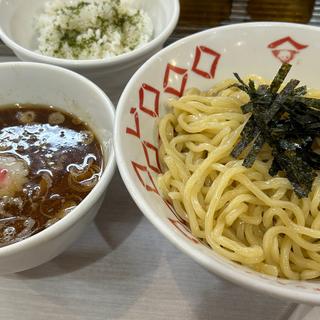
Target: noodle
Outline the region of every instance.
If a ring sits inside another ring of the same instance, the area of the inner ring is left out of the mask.
[[[294,192],[288,179],[278,175],[272,178],[268,173],[273,159],[270,148],[265,146],[250,169],[242,166],[243,156],[236,160],[229,155],[239,140],[240,134],[250,115],[242,113],[240,106],[248,102],[248,96],[236,87],[229,87],[236,81],[228,80],[218,84],[207,92],[202,92],[198,89],[191,89],[184,96],[177,100],[169,100],[169,106],[173,110],[163,117],[159,123],[160,147],[160,156],[163,172],[158,178],[158,185],[164,197],[171,201],[178,215],[189,224],[192,234],[208,243],[214,250],[225,257],[263,273],[290,279],[311,279],[320,277],[320,177],[316,178],[308,198],[299,199]],[[255,76],[250,78],[260,84],[266,83],[262,78]]]
[[[68,177],[68,183],[70,187],[71,188],[79,192],[87,192],[93,189],[93,188],[97,183],[99,181],[100,175],[101,170],[100,170],[99,166],[95,165],[92,161],[88,161],[88,163],[87,164],[87,159],[85,159],[85,165],[83,169],[79,171],[79,167],[73,166],[75,170],[70,169],[70,173]]]

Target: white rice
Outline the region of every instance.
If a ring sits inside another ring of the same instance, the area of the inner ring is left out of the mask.
[[[129,6],[130,1],[126,0],[53,0],[45,4],[44,13],[40,15],[39,19],[35,25],[39,33],[38,42],[38,52],[44,55],[60,58],[71,59],[99,59],[112,57],[129,52],[146,44],[151,39],[153,32],[153,25],[149,16],[141,9],[135,9]]]

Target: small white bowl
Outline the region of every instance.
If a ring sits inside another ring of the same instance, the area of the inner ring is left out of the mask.
[[[262,22],[256,23],[239,24],[211,29],[191,36],[175,43],[161,51],[144,64],[131,79],[120,98],[116,113],[114,137],[118,167],[129,192],[141,210],[154,225],[161,232],[180,249],[206,268],[220,276],[243,286],[276,296],[310,304],[320,304],[320,281],[292,281],[270,277],[256,272],[226,259],[194,238],[189,229],[179,219],[171,206],[161,198],[155,181],[159,170],[157,124],[160,117],[166,113],[165,105],[169,98],[176,98],[182,94],[186,88],[195,87],[205,90],[224,79],[233,77],[233,72],[238,72],[241,76],[257,74],[271,80],[282,62],[290,62],[294,65],[289,77],[300,79],[302,83],[315,88],[320,88],[319,74],[320,28],[295,24]]]
[[[59,254],[69,246],[83,231],[94,217],[101,206],[106,189],[114,173],[115,167],[115,158],[111,140],[114,118],[114,108],[111,102],[101,89],[88,80],[74,72],[61,68],[44,64],[16,62],[10,63],[0,63],[0,106],[9,104],[22,103],[27,103],[57,106],[63,110],[70,112],[87,122],[94,131],[102,145],[104,150],[106,163],[102,177],[95,187],[81,203],[65,217],[46,229],[22,241],[0,248],[0,274],[13,273],[32,268],[46,262]]]
[[[35,20],[43,10],[45,0],[0,0],[0,37],[7,46],[11,48],[18,58],[24,61],[39,62],[51,64],[67,68],[82,74],[92,80],[97,84],[114,100],[117,98],[120,92],[135,71],[150,57],[162,48],[164,43],[173,31],[177,23],[180,11],[179,0],[142,0],[132,1],[132,5],[137,8],[141,8],[145,10],[152,20],[154,27],[154,34],[152,40],[144,46],[133,51],[116,57],[106,59],[94,60],[77,60],[59,59],[42,55],[35,52],[37,48],[37,33],[35,29]]]

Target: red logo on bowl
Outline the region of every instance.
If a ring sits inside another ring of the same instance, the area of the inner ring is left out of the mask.
[[[272,54],[283,63],[288,63],[294,59],[296,55],[297,54],[302,50],[308,47],[308,45],[301,44],[294,40],[289,36],[276,40],[268,45],[268,48],[272,49]]]

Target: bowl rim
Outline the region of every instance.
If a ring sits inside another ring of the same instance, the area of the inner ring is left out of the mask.
[[[0,248],[0,259],[10,255],[18,254],[22,251],[30,249],[37,246],[40,243],[48,242],[73,227],[75,223],[84,217],[103,194],[112,178],[116,168],[115,154],[112,139],[110,139],[110,145],[109,152],[107,156],[107,162],[102,175],[101,178],[93,189],[81,203],[67,215],[49,227],[27,238],[20,241]],[[27,70],[41,69],[46,72],[55,72],[64,76],[70,77],[70,80],[81,82],[92,89],[91,90],[105,101],[103,105],[104,110],[112,119],[114,122],[115,114],[115,109],[111,101],[105,93],[97,86],[89,80],[75,72],[56,66],[46,64],[30,62],[5,62],[0,64],[0,72],[2,68],[21,68]],[[113,128],[108,128],[110,135],[113,133]]]
[[[190,40],[204,38],[207,34],[222,32],[225,30],[233,30],[238,29],[254,31],[257,28],[284,27],[296,29],[303,29],[313,31],[320,33],[320,27],[312,26],[295,23],[275,22],[246,22],[212,28],[193,34],[177,41],[157,53],[143,64],[135,73],[127,84],[121,96],[117,106],[113,136],[114,140],[116,159],[120,174],[131,196],[141,211],[154,226],[169,240],[180,250],[188,255],[206,269],[219,276],[238,285],[277,297],[288,299],[302,303],[306,303],[320,305],[320,297],[319,293],[305,292],[297,290],[292,287],[281,287],[271,282],[262,282],[247,274],[240,274],[233,270],[223,267],[224,263],[219,262],[214,258],[209,256],[197,249],[191,246],[187,239],[179,237],[173,228],[169,228],[165,222],[157,215],[152,206],[145,202],[143,194],[139,189],[135,188],[131,180],[128,166],[127,166],[123,152],[122,139],[123,139],[121,121],[122,114],[127,110],[127,105],[125,102],[130,94],[134,85],[143,74],[145,70],[160,58],[168,53],[173,52],[175,48],[186,45]],[[278,279],[267,275],[271,281]],[[288,280],[289,284],[292,281]]]
[[[68,68],[72,68],[76,70],[81,68],[85,69],[95,67],[109,67],[131,61],[132,60],[138,59],[145,55],[145,53],[154,51],[158,46],[163,44],[173,31],[177,25],[180,14],[180,4],[179,0],[171,0],[172,10],[171,20],[160,33],[160,34],[144,45],[127,53],[121,54],[121,55],[105,59],[79,60],[65,59],[55,58],[50,56],[46,56],[35,52],[22,46],[10,37],[7,34],[3,29],[0,22],[0,37],[5,44],[13,50],[15,54],[23,54],[29,58],[41,63],[47,63]]]

